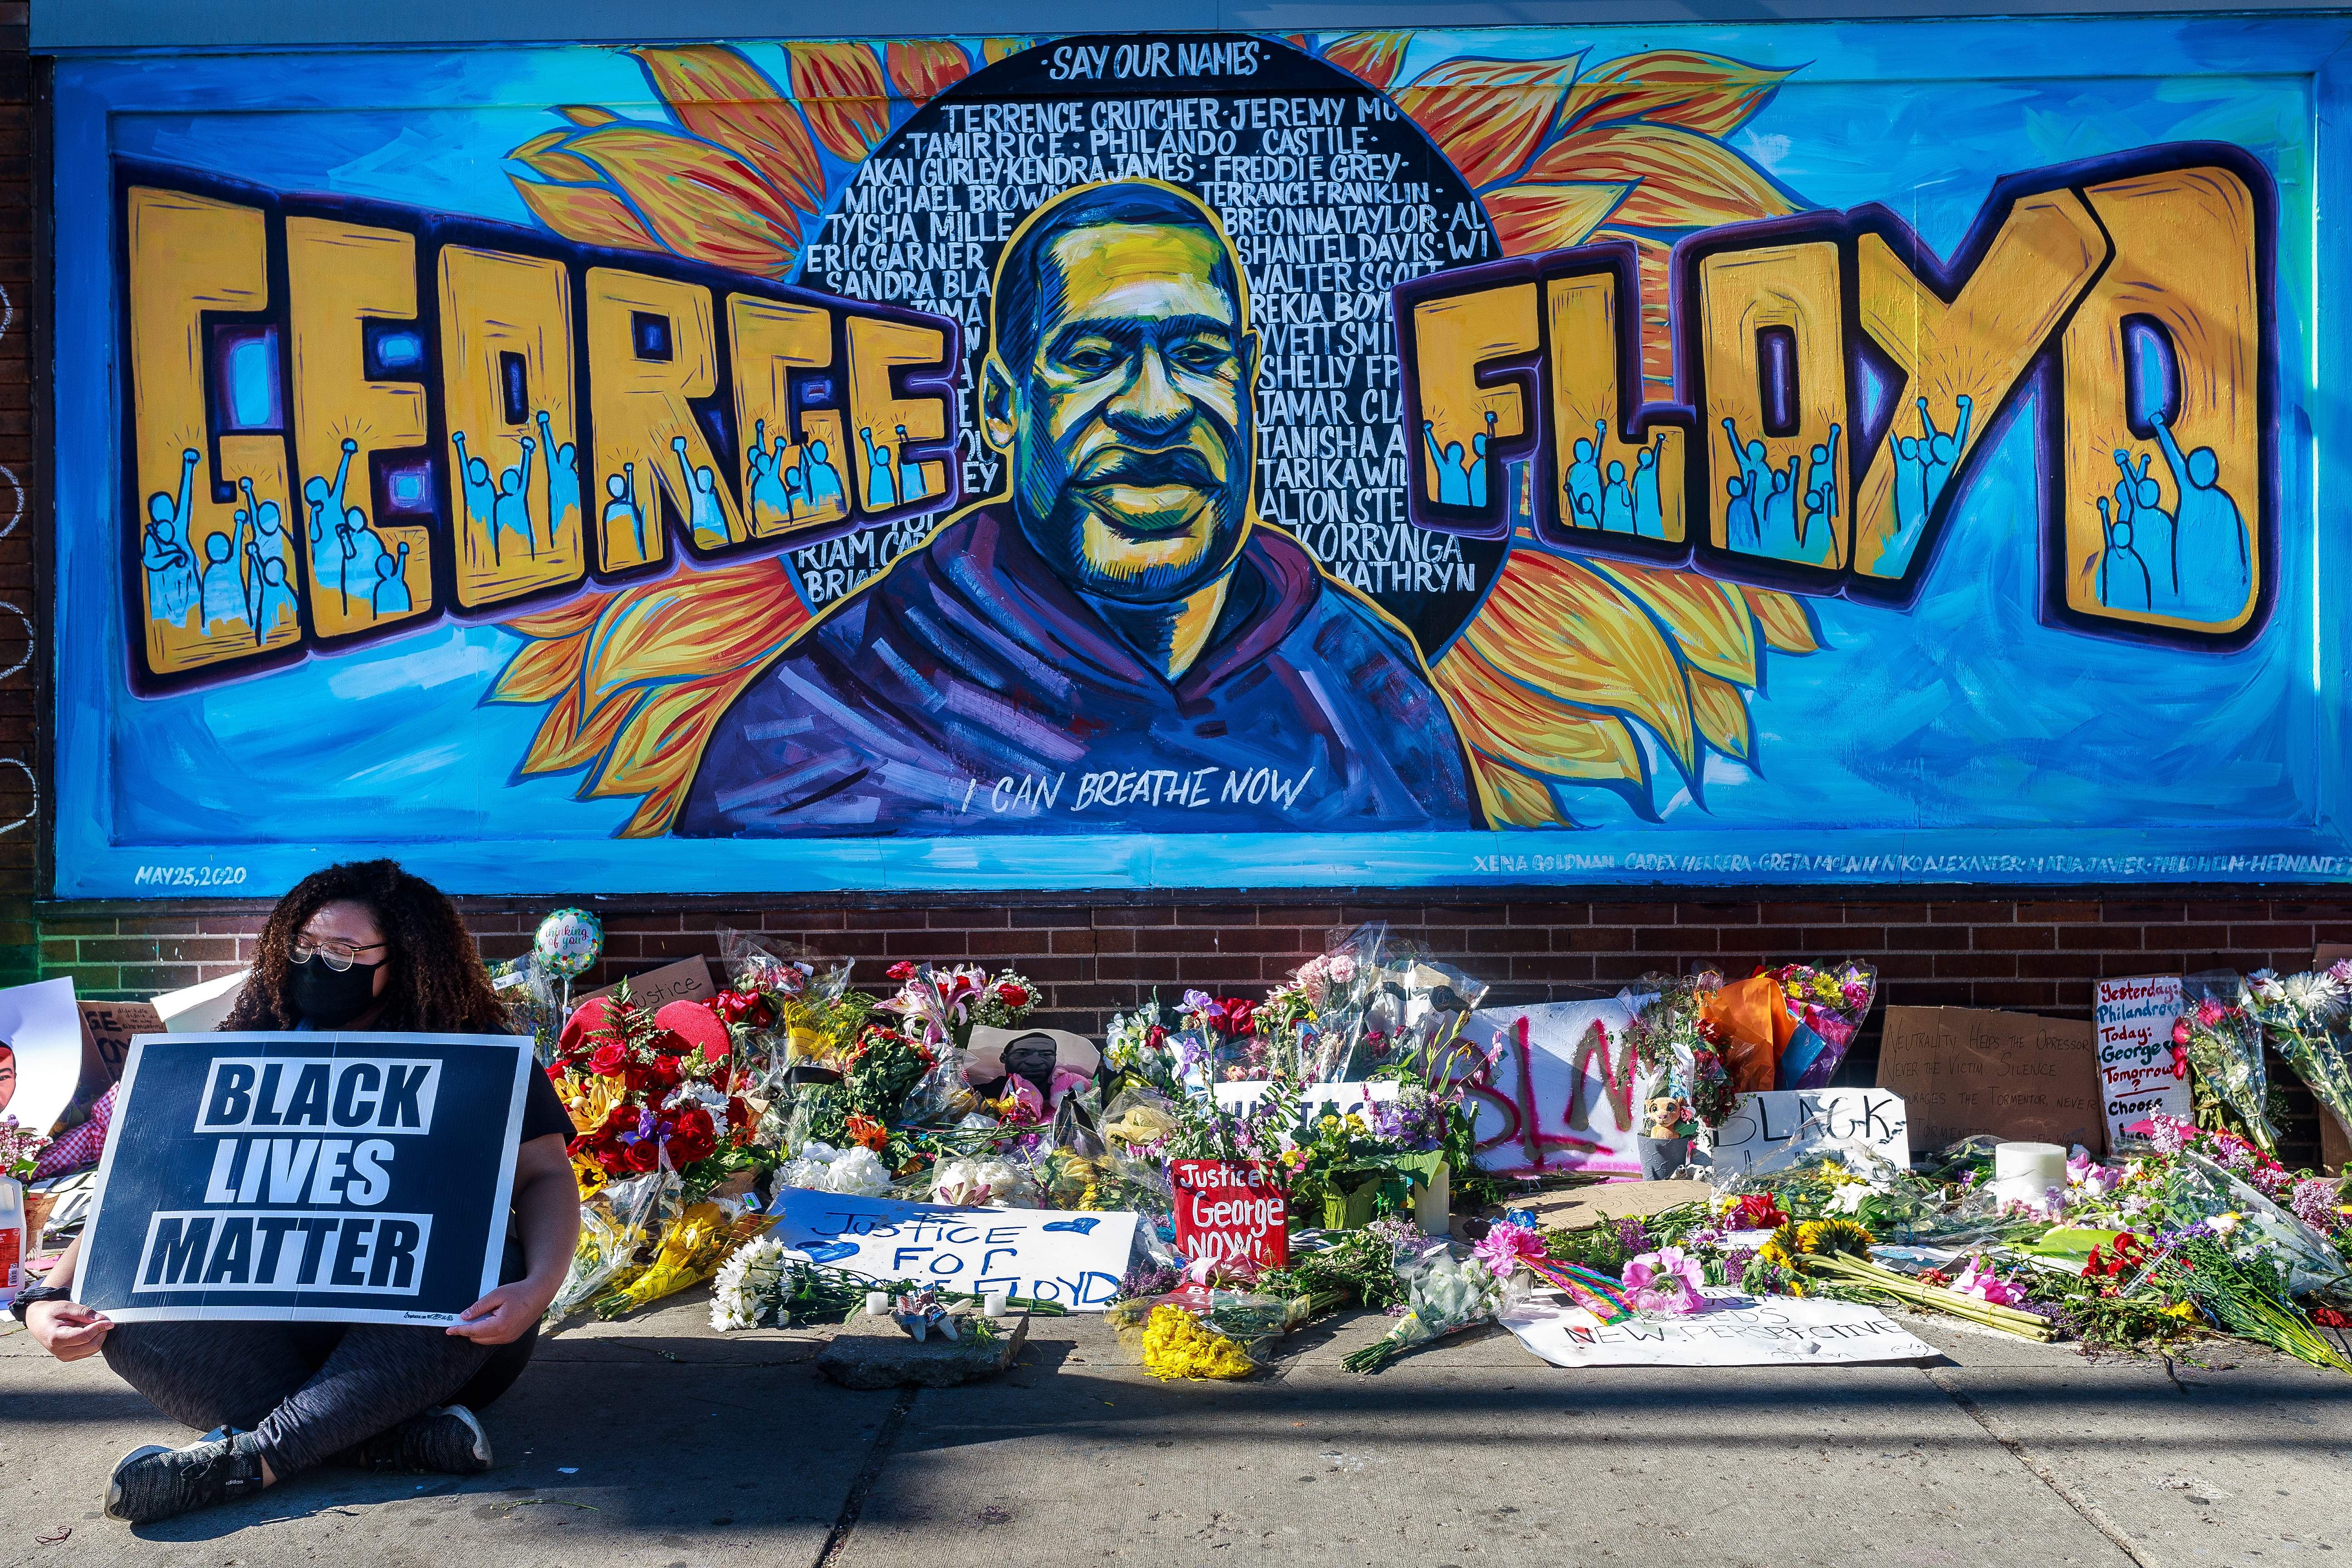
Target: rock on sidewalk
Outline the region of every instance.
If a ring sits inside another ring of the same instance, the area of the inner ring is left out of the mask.
[[[983,1342],[969,1335],[950,1342],[935,1333],[919,1343],[887,1316],[852,1316],[815,1360],[819,1370],[835,1383],[852,1389],[881,1389],[908,1384],[945,1388],[997,1373],[1010,1365],[1024,1342],[1030,1321],[1026,1312],[994,1320],[995,1336]]]

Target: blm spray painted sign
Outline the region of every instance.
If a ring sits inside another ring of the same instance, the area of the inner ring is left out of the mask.
[[[488,1036],[278,1033],[139,1036],[127,1059],[76,1285],[77,1299],[121,1321],[204,1319],[445,1324],[497,1284],[531,1047],[525,1038]]]

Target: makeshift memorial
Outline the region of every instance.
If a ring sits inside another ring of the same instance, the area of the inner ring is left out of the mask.
[[[2177,974],[2097,981],[2095,991],[2094,1022],[2109,1149],[2116,1147],[2129,1124],[2157,1113],[2186,1117],[2192,1112],[2186,1045],[2173,1042],[2174,1024],[2181,1014],[2182,982]]]
[[[1437,1243],[1399,1262],[1396,1271],[1407,1286],[1408,1311],[1380,1341],[1341,1358],[1344,1369],[1360,1373],[1373,1373],[1410,1349],[1492,1321],[1506,1304],[1504,1285],[1483,1258],[1456,1259],[1446,1243]]]
[[[2208,1091],[2196,1106],[2199,1125],[2240,1132],[2267,1154],[2276,1154],[2277,1138],[2269,1115],[2269,1089],[2263,1047],[2263,1026],[2252,1011],[2260,1004],[2252,983],[2227,970],[2188,976],[2183,984],[2184,1016],[2175,1025],[2175,1040],[2185,1047],[2199,1087]],[[2263,982],[2273,981],[2267,972],[2258,972]]]
[[[686,1202],[697,1202],[731,1172],[730,1152],[751,1145],[753,1121],[748,1106],[731,1090],[731,1047],[727,1031],[705,1005],[680,1001],[651,1014],[632,1003],[625,984],[611,996],[582,1004],[568,1024],[547,1071],[578,1131],[569,1148],[584,1194],[591,1194],[612,1176],[662,1171],[678,1172]]]
[[[1851,1221],[1831,1219],[1783,1226],[1759,1251],[1743,1286],[1754,1291],[1770,1268],[1802,1274],[1811,1280],[1820,1293],[1868,1301],[1892,1301],[1956,1316],[1981,1327],[2043,1342],[2056,1337],[2049,1318],[2010,1304],[2011,1293],[2004,1289],[2002,1300],[1970,1288],[1978,1284],[1973,1263],[1966,1285],[1951,1289],[1927,1284],[1869,1259],[1873,1238],[1867,1229]]]

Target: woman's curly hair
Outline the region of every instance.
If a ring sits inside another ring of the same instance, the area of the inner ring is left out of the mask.
[[[291,943],[312,916],[329,903],[349,900],[369,909],[387,945],[380,961],[393,965],[374,1031],[444,1033],[510,1033],[508,1011],[492,989],[474,942],[449,898],[389,858],[335,864],[307,877],[278,901],[263,927],[254,964],[236,1004],[219,1026],[226,1030],[278,1030],[293,1028],[299,1017],[290,997]]]

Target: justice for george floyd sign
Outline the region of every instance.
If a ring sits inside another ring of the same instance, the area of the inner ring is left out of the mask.
[[[76,1299],[120,1321],[208,1319],[444,1324],[497,1285],[531,1050],[528,1039],[499,1036],[216,1033],[136,1037],[126,1062],[76,1282]]]

